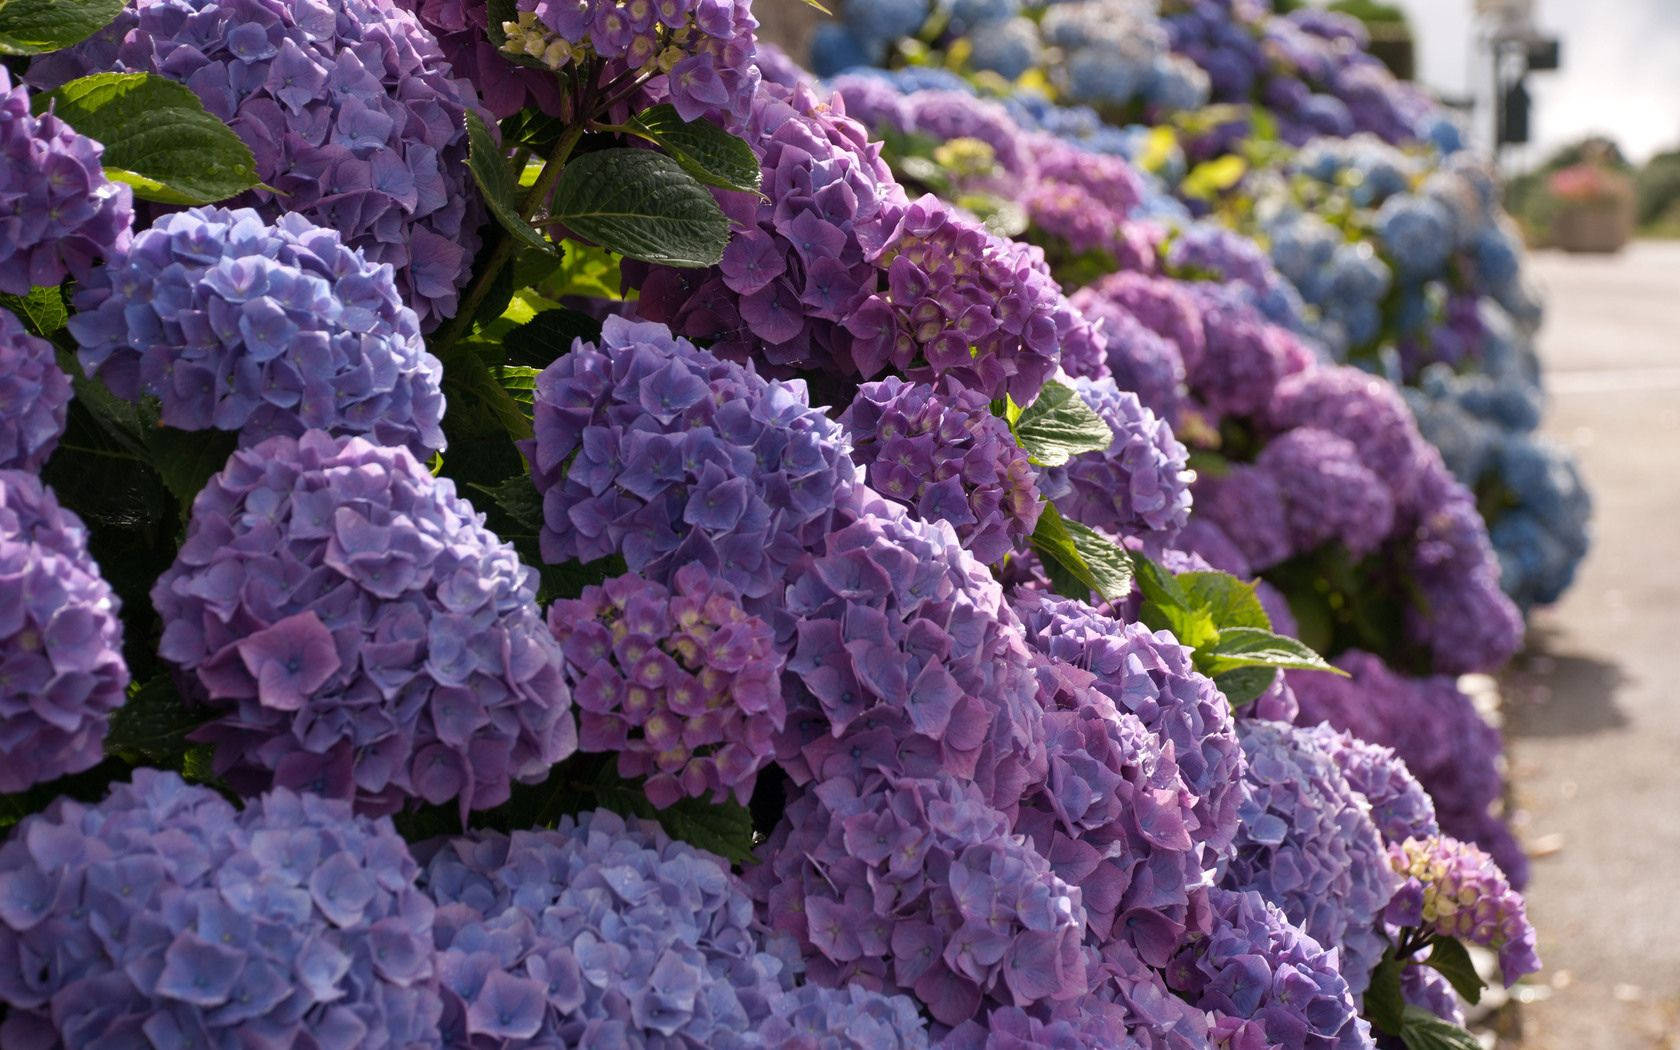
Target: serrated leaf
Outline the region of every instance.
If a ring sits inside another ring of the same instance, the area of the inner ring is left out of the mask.
[[[1363,1014],[1376,1029],[1389,1035],[1398,1035],[1403,1025],[1403,1014],[1406,1007],[1401,981],[1404,964],[1396,958],[1394,948],[1390,945],[1372,974],[1363,999]]]
[[[1030,543],[1043,560],[1059,593],[1084,600],[1094,591],[1106,601],[1120,601],[1129,593],[1132,583],[1130,556],[1106,538],[1081,524],[1064,518],[1053,504],[1046,504]]]
[[[1235,669],[1212,675],[1211,679],[1225,697],[1230,707],[1235,710],[1254,701],[1272,685],[1279,673],[1275,668],[1252,667]]]
[[[470,353],[454,359],[446,366],[443,387],[451,426],[474,437],[506,436],[519,441],[532,436],[532,421],[528,403],[522,404],[503,384],[495,371]]]
[[[1277,634],[1268,630],[1246,627],[1231,627],[1218,630],[1218,638],[1206,646],[1197,646],[1198,665],[1206,660],[1205,674],[1216,675],[1239,668],[1257,667],[1327,671],[1346,677],[1346,673],[1328,663],[1317,653],[1298,640]]]
[[[136,763],[165,768],[178,768],[191,746],[186,737],[208,720],[210,713],[185,703],[168,675],[160,675],[132,688],[124,704],[113,713],[104,745],[107,754],[119,756]]]
[[[1065,464],[1071,456],[1086,452],[1106,450],[1115,438],[1108,424],[1087,405],[1072,386],[1054,380],[1046,385],[1033,402],[1022,410],[1014,426],[1017,442],[1038,466],[1053,467]]]
[[[179,501],[184,519],[195,498],[210,478],[222,469],[237,446],[235,434],[215,430],[188,432],[165,426],[148,426],[145,431],[145,439],[151,463],[172,495]]]
[[[1439,937],[1433,941],[1428,958],[1424,960],[1424,964],[1438,971],[1449,981],[1456,992],[1471,1005],[1479,1004],[1482,992],[1488,986],[1477,971],[1470,955],[1461,941],[1448,937]]]
[[[685,121],[670,103],[655,106],[631,119],[627,126],[632,132],[657,144],[692,176],[703,184],[730,190],[757,192],[762,181],[759,160],[746,142],[705,119]]]
[[[69,47],[93,35],[113,21],[125,6],[124,0],[7,0],[0,8],[0,54],[17,55],[39,54]]]
[[[557,254],[558,247],[535,230],[521,214],[518,195],[519,191],[505,155],[489,128],[477,113],[469,109],[464,117],[469,146],[469,169],[487,207],[500,226],[527,247],[551,254]]]
[[[522,365],[501,365],[493,368],[492,373],[496,380],[514,401],[529,408],[534,404],[536,379],[540,370],[534,367]]]
[[[1271,621],[1258,597],[1255,583],[1243,581],[1230,574],[1217,571],[1197,571],[1176,574],[1176,579],[1193,607],[1199,606],[1207,610],[1215,627],[1222,630],[1229,627],[1241,627],[1271,630]]]
[[[1210,644],[1217,636],[1217,629],[1208,610],[1194,604],[1178,580],[1157,563],[1140,554],[1134,554],[1133,561],[1137,583],[1144,600],[1138,615],[1145,624],[1155,630],[1169,630],[1181,644],[1194,649]]]
[[[1472,1033],[1460,1026],[1440,1018],[1422,1008],[1408,1004],[1404,1009],[1399,1035],[1407,1050],[1481,1050],[1481,1044]]]
[[[1115,543],[1095,530],[1073,519],[1064,519],[1063,523],[1075,547],[1087,566],[1094,582],[1092,589],[1107,602],[1123,601],[1130,593],[1133,585],[1133,570],[1130,555]]]
[[[537,313],[531,320],[509,332],[501,341],[509,362],[542,368],[569,352],[578,338],[593,342],[599,337],[602,325],[600,321],[580,312],[568,309],[549,309]]]
[[[752,859],[753,827],[749,810],[735,802],[713,803],[701,799],[683,798],[671,806],[655,812],[655,817],[672,836],[715,854],[733,863],[744,863]]]
[[[529,476],[524,474],[511,477],[494,486],[474,484],[473,488],[486,493],[503,512],[528,533],[537,534],[543,526],[542,499]]]
[[[64,302],[63,292],[60,286],[36,286],[25,297],[0,293],[0,306],[11,311],[36,335],[49,337],[66,326],[68,318],[68,312]]]
[[[551,203],[550,216],[574,234],[621,255],[661,265],[691,268],[713,266],[720,261],[730,233],[729,222],[708,190],[671,157],[645,149],[617,148],[585,154],[570,161],[562,172]]]
[[[251,151],[229,127],[208,112],[191,88],[150,73],[100,73],[73,80],[53,91],[35,95],[32,108],[38,113],[51,106],[56,115],[81,133],[104,144],[103,162],[117,177],[127,177],[139,197],[167,204],[195,205],[219,202],[260,184]]]

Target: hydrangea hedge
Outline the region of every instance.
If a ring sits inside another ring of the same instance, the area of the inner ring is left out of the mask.
[[[750,1],[48,0],[0,9],[0,557],[0,1042],[7,1046],[606,1047],[927,1050],[1471,1047],[1460,1004],[1483,988],[1467,945],[1492,953],[1507,984],[1540,965],[1522,903],[1523,855],[1500,818],[1499,747],[1451,676],[1496,668],[1520,643],[1519,605],[1556,597],[1586,510],[1569,465],[1529,437],[1539,416],[1518,259],[1478,178],[1425,98],[1385,80],[1346,23],[1246,4],[853,0],[817,41],[830,66],[912,55],[921,67],[822,84],[759,39]],[[1233,150],[1264,162],[1238,182],[1219,177]]]

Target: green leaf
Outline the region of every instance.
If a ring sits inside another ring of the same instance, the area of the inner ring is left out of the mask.
[[[124,0],[8,0],[0,8],[0,54],[25,55],[55,51],[78,43],[102,29],[116,18],[125,5]]]
[[[1230,707],[1234,710],[1254,701],[1272,685],[1279,673],[1275,668],[1251,667],[1231,670],[1211,675],[1211,679],[1225,697]],[[1202,667],[1198,661],[1198,671]]]
[[[1403,1019],[1399,1034],[1407,1050],[1481,1050],[1481,1044],[1472,1033],[1460,1026],[1437,1017],[1425,1009],[1408,1004],[1403,1011]]]
[[[1206,674],[1215,675],[1238,668],[1256,667],[1328,671],[1345,677],[1346,673],[1330,665],[1317,653],[1298,640],[1263,629],[1247,627],[1231,627],[1218,630],[1218,637],[1208,646],[1197,646],[1198,664],[1205,656],[1207,665]]]
[[[512,520],[528,533],[537,534],[543,526],[542,499],[528,475],[521,474],[509,478],[494,486],[475,484],[472,487],[487,494]]]
[[[1252,582],[1245,582],[1230,574],[1216,571],[1200,571],[1176,574],[1176,579],[1186,594],[1192,607],[1199,606],[1207,610],[1215,627],[1221,630],[1230,627],[1243,627],[1270,630],[1271,623],[1256,593],[1256,585]]]
[[[1401,979],[1404,964],[1396,958],[1394,948],[1390,946],[1373,972],[1363,999],[1364,1015],[1376,1029],[1389,1035],[1399,1035],[1403,1026],[1404,1012],[1407,1006],[1404,1000]]]
[[[493,368],[492,373],[505,392],[516,402],[530,408],[534,402],[536,379],[540,370],[534,367],[519,365],[501,365]]]
[[[570,161],[562,173],[551,204],[550,216],[574,234],[627,257],[674,267],[708,267],[720,261],[729,236],[729,222],[708,190],[671,157],[645,149],[617,148],[585,154]]]
[[[1059,593],[1083,599],[1094,591],[1106,601],[1120,601],[1129,594],[1132,586],[1132,565],[1130,555],[1111,541],[1080,523],[1065,519],[1052,504],[1046,504],[1031,540],[1032,545],[1042,558]]]
[[[1071,456],[1086,452],[1105,450],[1113,443],[1114,435],[1108,424],[1087,405],[1072,386],[1053,380],[1046,385],[1033,402],[1022,410],[1014,427],[1017,441],[1036,465],[1050,467],[1064,465]]]
[[[733,863],[744,863],[752,859],[753,827],[749,810],[735,802],[713,803],[704,800],[684,797],[666,809],[656,811],[654,816],[672,836],[713,853]]]
[[[188,705],[181,697],[169,675],[165,674],[131,686],[126,702],[113,713],[104,745],[105,752],[135,763],[166,768],[178,768],[191,746],[186,736],[206,722],[210,716],[205,710]]]
[[[36,286],[25,297],[0,293],[0,306],[9,310],[25,323],[34,334],[47,338],[66,326],[68,318],[62,288],[58,286]]]
[[[1138,585],[1144,599],[1139,618],[1152,629],[1171,631],[1180,644],[1198,650],[1214,641],[1219,635],[1208,609],[1194,603],[1178,580],[1156,563],[1141,555],[1134,555],[1133,559]]]
[[[1227,154],[1216,159],[1204,162],[1193,168],[1180,184],[1180,191],[1187,196],[1209,199],[1234,186],[1243,178],[1247,170],[1246,162],[1240,157],[1233,154]]]
[[[230,128],[208,112],[192,89],[150,73],[100,73],[70,81],[56,90],[36,95],[32,104],[37,114],[49,107],[73,128],[105,145],[103,160],[108,177],[132,184],[137,197],[168,204],[195,205],[221,201],[260,184],[251,151]]]
[[[234,434],[217,430],[188,432],[165,426],[148,426],[144,433],[150,460],[170,492],[180,502],[183,519],[187,515],[195,498],[212,476],[223,469],[238,442]]]
[[[477,437],[510,437],[517,441],[533,435],[529,401],[523,403],[505,386],[500,374],[500,367],[494,370],[471,353],[450,360],[445,369],[443,390],[449,409],[445,417],[454,416],[450,425],[469,435]]]
[[[506,156],[482,118],[469,109],[464,117],[469,145],[469,169],[489,210],[498,223],[520,243],[528,247],[551,254],[557,253],[558,247],[534,229],[521,214],[517,187]]]
[[[1457,938],[1439,937],[1432,942],[1430,953],[1424,964],[1439,971],[1447,979],[1462,998],[1472,1005],[1480,1003],[1482,991],[1488,986],[1477,971],[1465,946]]]
[[[730,190],[758,192],[761,182],[760,163],[748,144],[707,120],[684,121],[673,106],[667,103],[658,105],[632,118],[627,126],[630,131],[659,145],[691,175],[703,184]]]
[[[528,322],[514,329],[503,338],[503,347],[510,363],[524,364],[541,369],[570,351],[576,339],[593,341],[600,336],[601,322],[580,312],[568,309],[551,309],[539,312]]]

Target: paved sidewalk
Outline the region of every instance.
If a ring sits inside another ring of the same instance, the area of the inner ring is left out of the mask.
[[[1551,396],[1546,425],[1550,434],[1577,452],[1596,498],[1595,544],[1575,587],[1559,605],[1534,617],[1528,654],[1507,676],[1507,724],[1524,840],[1539,853],[1528,898],[1546,966],[1521,1013],[1524,1050],[1680,1050],[1680,242],[1638,244],[1620,256],[1605,258],[1542,253],[1534,261],[1550,305],[1541,343]]]

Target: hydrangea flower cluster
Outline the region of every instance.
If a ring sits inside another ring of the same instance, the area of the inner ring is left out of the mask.
[[[995,564],[1033,532],[1043,507],[1032,465],[1004,420],[993,414],[985,396],[948,381],[934,387],[890,377],[862,385],[839,421],[853,439],[853,460],[866,469],[871,489],[903,505],[923,521],[942,521],[952,526],[964,546],[982,563]]]
[[[929,1050],[927,1026],[913,999],[903,995],[883,995],[854,982],[835,989],[806,983],[788,991],[775,1000],[773,1014],[758,1032],[763,1044],[771,1050]]]
[[[787,587],[787,699],[790,723],[778,747],[778,759],[798,783],[882,772],[892,776],[930,776],[942,772],[971,781],[994,808],[1012,812],[1028,786],[1042,780],[1046,761],[1041,710],[1036,701],[1036,681],[1020,626],[988,571],[961,547],[948,525],[913,520],[895,505],[878,499],[862,508],[857,520],[829,536],[821,550],[797,568]]]
[[[1080,948],[1085,921],[1080,889],[1058,878],[1035,848],[1009,833],[1008,818],[990,806],[977,786],[944,772],[926,779],[871,776],[828,779],[793,799],[746,878],[769,924],[798,941],[811,981],[829,986],[858,981],[889,993],[912,993],[938,1023],[956,1027],[988,1007],[1046,1004],[1073,999],[1087,991],[1086,959]]]
[[[1060,511],[1089,526],[1122,535],[1142,535],[1159,542],[1167,542],[1187,522],[1191,507],[1190,485],[1196,474],[1187,468],[1188,453],[1167,424],[1142,404],[1132,392],[1121,390],[1112,379],[1076,379],[1074,385],[1080,397],[1108,426],[1114,437],[1106,450],[1082,453],[1070,458],[1066,465],[1041,471],[1039,487]]]
[[[406,301],[429,331],[453,314],[479,244],[478,229],[485,214],[468,172],[464,114],[477,105],[467,84],[453,78],[435,40],[414,16],[389,0],[332,0],[302,6],[278,0],[135,0],[106,30],[73,48],[36,61],[28,78],[37,87],[51,87],[94,72],[142,72],[163,75],[193,89],[211,115],[229,124],[252,151],[258,176],[267,187],[243,196],[269,220],[291,211],[340,234],[345,244],[364,253],[370,264],[390,264]]]
[[[1403,400],[1390,385],[1378,378],[1347,366],[1304,369],[1281,381],[1269,406],[1269,420],[1276,429],[1311,427],[1333,434],[1354,445],[1358,459],[1370,473],[1386,482],[1398,511],[1417,505],[1417,490],[1432,458],[1422,442]]]
[[[1188,829],[1207,866],[1230,847],[1237,832],[1238,811],[1247,796],[1243,781],[1244,758],[1226,700],[1210,680],[1193,669],[1189,652],[1166,632],[1154,633],[1140,623],[1123,623],[1079,601],[1028,595],[1015,603],[1032,647],[1045,656],[1096,675],[1095,688],[1113,701],[1117,711],[1133,713],[1165,746],[1170,745],[1179,770],[1194,797],[1195,826]]]
[[[243,446],[277,435],[296,437],[309,429],[364,436],[381,445],[405,446],[422,460],[444,447],[442,364],[425,349],[416,313],[403,304],[389,265],[373,263],[344,244],[338,233],[289,212],[269,226],[253,209],[200,208],[163,216],[121,256],[95,271],[76,294],[77,313],[69,322],[83,368],[130,401],[146,393],[160,398],[162,422],[182,430],[218,429],[238,432]]]
[[[1252,464],[1235,464],[1226,468],[1223,474],[1211,473],[1199,479],[1194,491],[1197,522],[1204,521],[1220,538],[1235,548],[1241,561],[1253,571],[1264,571],[1287,559],[1297,551],[1294,535],[1289,526],[1288,502],[1278,480],[1272,473]],[[1202,551],[1192,543],[1186,543],[1193,550]]]
[[[436,39],[439,48],[454,74],[471,84],[483,108],[498,119],[506,118],[530,104],[547,113],[563,113],[565,100],[560,81],[549,69],[518,64],[489,39],[490,10],[488,0],[396,0],[397,5],[411,12]]]
[[[106,179],[102,165],[103,145],[82,135],[52,113],[32,115],[30,92],[6,70],[0,70],[0,228],[0,292],[26,296],[34,286],[57,287],[67,276],[82,279],[97,260],[119,254],[128,247],[133,219],[132,191],[127,185]]]
[[[440,999],[432,949],[434,906],[414,885],[418,868],[388,820],[357,818],[346,804],[279,789],[238,812],[216,793],[167,773],[141,769],[96,805],[63,799],[23,821],[0,850],[0,992],[9,1008],[0,1036],[7,1046],[187,1045],[232,1050],[260,1043],[330,1047],[439,1047]]]
[[[1187,284],[1168,278],[1123,271],[1106,276],[1079,293],[1078,300],[1083,308],[1103,301],[1133,317],[1146,328],[1163,338],[1177,353],[1178,361],[1172,373],[1187,375],[1199,366],[1206,351],[1207,339],[1202,313]],[[1127,352],[1133,350],[1133,343],[1111,342],[1110,368],[1119,382],[1126,379],[1129,367],[1152,375],[1162,370],[1160,366],[1150,366],[1148,358],[1134,360]],[[1146,400],[1145,404],[1172,422],[1178,422],[1174,406]]]
[[[484,830],[422,846],[421,888],[437,903],[436,963],[443,1001],[443,1044],[516,1049],[554,1046],[645,1045],[682,1050],[738,1049],[761,1045],[752,1038],[783,991],[783,961],[761,949],[764,934],[745,890],[720,859],[667,836],[658,824],[599,810],[561,819],[553,830],[517,831],[510,836]]]
[[[1448,673],[1464,673],[1501,666],[1521,645],[1524,626],[1520,612],[1500,588],[1498,564],[1472,495],[1448,473],[1438,457],[1432,457],[1420,480],[1407,567],[1423,601],[1407,609],[1406,630],[1409,638],[1429,651],[1435,669]]]
[[[197,737],[215,745],[215,770],[249,794],[273,784],[353,801],[366,813],[391,813],[413,798],[436,804],[459,800],[461,812],[498,805],[509,797],[511,781],[538,781],[577,744],[559,645],[545,627],[535,600],[536,572],[521,565],[512,548],[494,536],[449,480],[434,478],[408,451],[310,431],[300,438],[277,437],[235,454],[195,499],[184,545],[151,593],[164,627],[159,653],[179,669],[192,697],[218,713]]]
[[[1291,549],[1297,552],[1310,550],[1327,541],[1340,541],[1353,556],[1361,557],[1375,550],[1391,534],[1394,524],[1394,501],[1385,481],[1362,462],[1357,448],[1348,440],[1324,430],[1305,426],[1291,429],[1268,443],[1256,458],[1256,466],[1274,480],[1283,499]]]
[[[1409,838],[1425,838],[1440,834],[1434,804],[1427,792],[1392,749],[1368,742],[1324,722],[1303,731],[1315,749],[1328,756],[1353,790],[1369,802],[1371,819],[1385,842],[1402,842]]]
[[[1064,351],[1063,369],[1076,378],[1099,379],[1108,375],[1121,390],[1132,392],[1144,406],[1169,423],[1178,419],[1186,384],[1184,363],[1178,347],[1165,336],[1141,322],[1133,312],[1090,286],[1079,290],[1070,297],[1071,304],[1100,326],[1105,345],[1105,360],[1087,363],[1071,361]]]
[[[1527,861],[1509,829],[1493,812],[1505,793],[1501,765],[1502,745],[1498,732],[1479,715],[1471,698],[1458,688],[1455,678],[1443,675],[1412,679],[1393,672],[1374,654],[1351,649],[1333,661],[1349,674],[1348,678],[1313,672],[1287,672],[1300,706],[1299,721],[1305,724],[1326,722],[1372,744],[1392,749],[1431,797],[1442,832],[1479,845],[1493,855],[1519,888],[1526,882]]]
[[[1245,779],[1248,794],[1242,805],[1234,853],[1220,870],[1220,885],[1233,890],[1254,890],[1320,944],[1341,950],[1341,973],[1355,994],[1362,993],[1385,947],[1377,929],[1377,919],[1397,887],[1366,800],[1357,793],[1312,736],[1287,724],[1247,720],[1237,723],[1247,761]]]
[[[1527,918],[1525,904],[1489,855],[1471,844],[1440,836],[1423,839],[1413,838],[1390,846],[1389,856],[1394,870],[1405,882],[1384,916],[1395,926],[1423,928],[1431,932],[1486,947],[1497,954],[1504,982],[1508,987],[1521,977],[1540,970],[1534,931]]]
[[[1256,893],[1214,889],[1208,895],[1211,932],[1192,936],[1165,967],[1167,986],[1189,1002],[1214,1014],[1216,1039],[1254,1025],[1262,1034],[1254,1045],[1285,1050],[1370,1050],[1371,1034],[1339,969],[1337,956],[1291,924],[1282,911]],[[1231,1046],[1249,1046],[1245,1040],[1232,1038]]]
[[[1206,347],[1194,363],[1187,362],[1188,383],[1195,400],[1215,422],[1228,417],[1259,418],[1281,398],[1282,382],[1289,376],[1312,372],[1313,353],[1286,329],[1270,322],[1237,284],[1201,282],[1190,284],[1187,290],[1201,315]]]
[[[1087,946],[1088,970],[1092,975],[1090,994],[1061,1011],[1113,1016],[1121,1028],[1149,1050],[1205,1050],[1211,1045],[1210,1015],[1174,993],[1167,987],[1160,971],[1147,965],[1124,939],[1114,939],[1098,949]]]
[[[111,713],[123,703],[130,675],[122,653],[123,626],[118,617],[119,603],[88,552],[86,527],[33,474],[0,468],[0,760],[0,793],[18,793],[35,784],[89,768],[99,763]]]
[[[749,367],[720,360],[658,324],[607,318],[598,344],[579,342],[540,374],[536,385],[533,440],[525,448],[545,510],[540,546],[546,562],[587,561],[622,553],[631,571],[667,583],[681,565],[696,562],[742,593],[752,611],[779,605],[788,569],[832,531],[860,480],[843,428],[809,405],[803,381],[767,381]]]
[[[626,78],[646,78],[627,113],[661,102],[670,102],[685,121],[709,116],[730,127],[743,122],[759,79],[754,60],[758,22],[752,13],[750,0],[662,0],[643,9],[627,9],[615,0],[519,0],[517,21],[502,26],[507,38],[502,49],[560,73],[576,68],[594,74],[593,88],[600,90],[621,86]],[[582,122],[595,114],[568,111],[567,118]]]
[[[1091,940],[1098,944],[1122,937],[1149,963],[1163,965],[1184,934],[1195,888],[1203,882],[1202,859],[1190,832],[1198,823],[1193,811],[1195,799],[1179,771],[1173,749],[1097,688],[1094,674],[1045,659],[1037,668],[1049,763],[1047,777],[1024,798],[1015,825],[1053,865],[1059,877],[1082,890]]]
[[[548,622],[566,657],[565,666],[579,718],[579,746],[583,751],[617,753],[620,775],[646,778],[645,791],[655,806],[666,807],[684,796],[748,802],[759,771],[768,764],[786,717],[780,678],[783,661],[767,622],[742,610],[737,592],[691,562],[677,570],[671,590],[630,573],[587,588],[578,599],[556,601],[548,611]]]
[[[30,333],[12,312],[0,308],[0,469],[38,472],[56,448],[66,426],[68,404],[72,393],[69,377],[58,367],[52,344]]]
[[[970,1021],[955,1029],[939,1043],[940,1050],[1083,1050],[1099,1046],[1107,1050],[1148,1050],[1147,1045],[1127,1028],[1123,1011],[1103,1004],[1078,1000],[1071,1006],[1060,1004],[1050,1011],[1050,1019],[1044,1020],[1017,1007],[1006,1007],[991,1012],[984,1025]]]
[[[867,378],[881,366],[858,359],[846,321],[882,283],[877,256],[902,216],[907,199],[864,129],[807,87],[763,86],[754,94],[744,136],[760,159],[763,195],[717,192],[719,203],[737,226],[718,268],[701,272],[625,263],[625,279],[640,287],[639,316],[668,324],[681,335],[709,341],[718,355],[742,361],[756,359],[779,370],[812,369]]]

